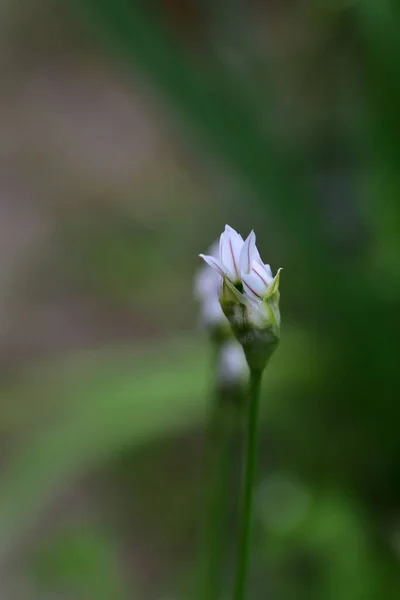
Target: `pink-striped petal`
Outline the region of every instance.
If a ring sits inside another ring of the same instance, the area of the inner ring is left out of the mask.
[[[257,261],[253,261],[251,272],[251,275],[255,277],[258,281],[258,282],[264,286],[264,294],[273,280],[272,274],[261,264]]]
[[[248,274],[250,273],[256,247],[256,237],[254,231],[252,231],[246,239],[242,247],[239,260],[240,270],[242,274]]]
[[[272,269],[271,268],[269,264],[263,264],[264,268],[268,274],[271,279],[273,279]]]
[[[244,242],[242,236],[229,226],[227,224],[220,238],[220,244],[219,248],[220,252],[220,262],[223,266],[227,275],[234,281],[239,280],[240,278],[240,269],[239,265],[240,255]]]
[[[251,298],[257,300],[261,300],[265,293],[266,289],[263,283],[253,275],[243,275],[242,277],[243,287],[246,294]]]
[[[221,276],[225,276],[225,272],[223,266],[218,259],[212,256],[208,255],[200,254],[199,256],[211,267],[217,271]]]

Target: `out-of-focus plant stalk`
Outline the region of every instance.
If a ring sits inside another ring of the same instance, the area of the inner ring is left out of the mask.
[[[242,347],[239,355],[229,353],[230,361],[221,361],[222,371],[229,375],[235,372],[230,362],[236,367],[238,356],[247,361],[247,370],[250,374],[249,397],[247,418],[248,424],[245,455],[245,472],[242,488],[243,492],[240,516],[240,526],[234,595],[234,600],[244,600],[248,573],[254,481],[256,469],[258,420],[262,373],[279,344],[281,319],[279,305],[280,294],[279,289],[281,268],[274,277],[270,265],[264,263],[256,246],[256,237],[253,230],[244,241],[241,235],[227,224],[224,231],[220,236],[218,257],[214,253],[200,255],[208,266],[222,279],[221,286],[217,292],[222,311],[231,326],[231,332],[236,340],[233,349]]]
[[[206,515],[204,542],[204,560],[201,575],[201,580],[199,600],[220,600],[224,589],[224,572],[226,568],[229,516],[229,508],[232,497],[236,495],[237,479],[234,472],[234,461],[232,461],[232,450],[236,442],[240,437],[240,431],[245,413],[244,403],[246,395],[243,374],[239,370],[237,380],[227,379],[220,373],[224,345],[237,343],[228,340],[221,345],[217,344],[218,348],[215,354],[215,363],[219,369],[215,378],[215,390],[210,409],[207,448],[207,462],[206,466],[208,475]],[[245,361],[243,355],[243,366]]]
[[[209,484],[206,489],[208,495],[205,551],[204,582],[200,600],[220,600],[223,587],[223,575],[225,568],[225,554],[227,538],[227,502],[230,496],[231,472],[230,451],[232,435],[234,431],[234,426],[227,407],[217,398],[210,417],[208,472],[209,476]]]
[[[248,575],[250,548],[254,484],[257,462],[258,434],[259,407],[260,401],[260,392],[262,375],[262,371],[252,369],[250,376],[250,386],[246,446],[245,470],[243,486],[243,491],[238,549],[238,554],[235,579],[235,584],[233,600],[244,600],[246,591],[246,586]]]

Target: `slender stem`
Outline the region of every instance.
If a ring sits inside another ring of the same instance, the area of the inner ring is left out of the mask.
[[[246,444],[246,454],[241,513],[241,520],[239,534],[238,551],[234,593],[233,600],[244,600],[245,596],[248,573],[251,535],[252,510],[254,483],[257,463],[258,433],[258,424],[261,380],[262,378],[262,372],[257,370],[252,370],[250,374],[250,401],[248,417],[248,424]]]
[[[226,505],[229,488],[230,463],[229,456],[230,428],[226,413],[227,407],[217,402],[213,409],[210,426],[210,446],[209,463],[210,483],[208,487],[208,513],[206,527],[204,578],[204,585],[200,600],[219,600],[221,596],[222,582],[222,577],[224,566],[224,547],[226,543]]]

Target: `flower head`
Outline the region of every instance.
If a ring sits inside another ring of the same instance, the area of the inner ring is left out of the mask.
[[[227,278],[234,284],[239,284],[241,281],[241,275],[242,271],[249,267],[249,261],[253,249],[251,245],[253,237],[255,247],[255,237],[253,233],[244,241],[241,235],[228,225],[226,225],[225,230],[220,237],[218,251],[218,256],[214,255],[209,255],[199,254],[205,261],[223,277]]]
[[[231,227],[226,225],[225,230],[220,237],[218,257],[214,255],[200,255],[205,261],[220,277],[219,301],[223,312],[228,319],[236,337],[243,347],[249,364],[251,368],[262,369],[279,342],[280,332],[279,289],[280,268],[274,278],[269,265],[263,263],[256,245],[256,237],[253,230],[245,240]]]

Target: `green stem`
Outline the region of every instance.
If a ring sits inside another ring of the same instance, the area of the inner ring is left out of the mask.
[[[248,424],[246,444],[246,456],[241,513],[241,521],[239,534],[238,551],[234,593],[233,600],[244,600],[248,574],[250,547],[254,482],[257,464],[258,432],[258,424],[261,382],[262,376],[262,372],[257,370],[252,370],[250,376],[250,391],[249,398],[250,402],[248,418]]]
[[[209,495],[208,502],[208,514],[206,528],[204,588],[201,594],[201,600],[219,600],[221,596],[222,580],[222,574],[224,566],[225,524],[226,506],[229,484],[229,428],[225,418],[225,407],[217,402],[211,417],[210,438],[209,442],[210,446],[209,465],[210,483],[207,487]]]
[[[217,385],[209,419],[207,466],[209,481],[206,487],[208,495],[204,545],[204,561],[202,566],[199,590],[199,600],[221,600],[223,588],[223,577],[226,564],[226,554],[229,532],[228,523],[230,515],[229,509],[230,501],[236,487],[236,474],[232,468],[232,454],[236,440],[240,437],[240,431],[243,420],[244,392],[243,388],[239,385],[225,387]]]

